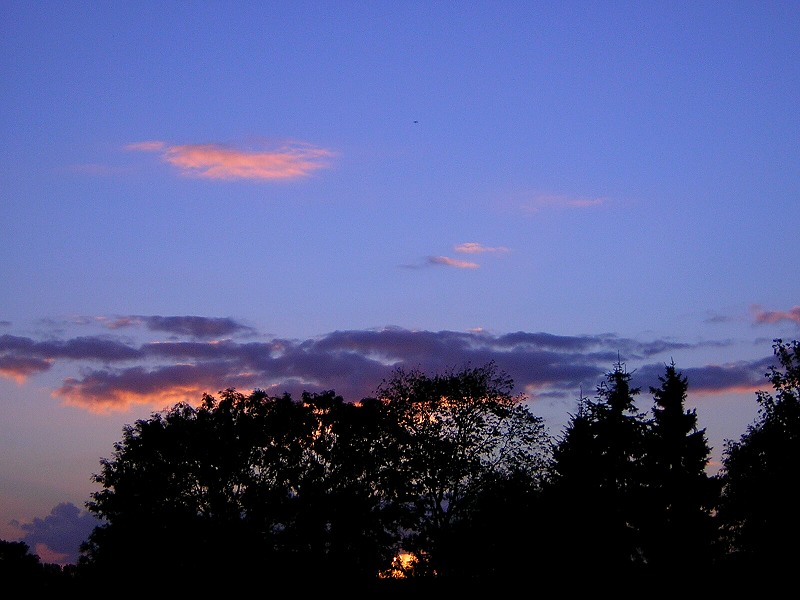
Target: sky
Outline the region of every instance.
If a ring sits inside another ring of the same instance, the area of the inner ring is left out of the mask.
[[[64,2],[3,0],[0,4],[0,418],[0,539],[26,542],[45,562],[75,562],[78,545],[95,523],[84,506],[99,486],[91,481],[126,426],[182,401],[197,404],[204,393],[260,388],[272,393],[333,390],[351,402],[369,396],[396,368],[418,368],[431,374],[494,361],[557,438],[582,396],[589,396],[618,361],[631,373],[643,411],[653,407],[649,390],[671,361],[688,380],[687,409],[694,409],[712,447],[711,470],[719,468],[725,440],[737,440],[757,416],[756,391],[768,391],[773,339],[800,339],[800,209],[800,2],[727,2],[305,1]]]

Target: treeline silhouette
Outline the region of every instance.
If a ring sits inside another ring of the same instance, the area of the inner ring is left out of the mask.
[[[121,589],[201,592],[252,586],[289,586],[296,591],[329,590],[475,590],[482,585],[527,584],[532,589],[644,591],[737,590],[742,583],[787,581],[797,561],[798,513],[794,503],[800,444],[800,344],[776,339],[772,347],[778,362],[766,375],[773,389],[756,393],[758,416],[738,440],[726,440],[721,471],[709,475],[710,446],[693,410],[685,409],[689,382],[673,364],[667,364],[659,386],[650,388],[651,410],[640,412],[636,400],[641,393],[622,363],[614,364],[592,398],[582,397],[559,438],[550,438],[543,422],[513,390],[513,381],[493,363],[428,376],[419,370],[396,370],[373,397],[351,404],[331,391],[272,397],[260,389],[246,395],[232,389],[203,397],[198,408],[182,403],[123,428],[123,437],[93,479],[102,486],[85,506],[103,521],[82,545],[78,565],[43,565],[22,542],[0,542],[0,581],[24,583],[31,589]]]

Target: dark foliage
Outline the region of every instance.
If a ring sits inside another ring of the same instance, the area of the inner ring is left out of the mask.
[[[709,564],[713,557],[712,550],[716,535],[713,517],[720,491],[719,479],[709,476],[706,470],[711,450],[707,442],[704,429],[698,429],[696,411],[684,409],[688,386],[687,379],[678,372],[674,363],[666,366],[665,375],[659,378],[661,384],[659,388],[650,387],[654,403],[643,455],[645,496],[644,507],[639,523],[642,535],[642,551],[649,567],[667,574],[673,573],[696,572]]]
[[[789,550],[800,532],[800,520],[791,503],[800,449],[800,346],[776,340],[774,350],[780,364],[766,374],[776,393],[758,392],[759,417],[737,441],[727,441],[720,476],[706,474],[710,451],[694,410],[685,409],[689,381],[670,363],[658,387],[651,387],[652,417],[638,410],[631,374],[618,362],[598,387],[594,400],[582,398],[559,440],[551,441],[542,422],[513,391],[513,382],[492,364],[429,376],[417,370],[399,370],[378,388],[376,397],[349,404],[333,392],[273,397],[258,389],[247,396],[232,389],[204,396],[198,408],[183,403],[128,426],[95,480],[102,486],[86,507],[103,522],[84,543],[78,566],[43,565],[23,542],[0,542],[0,580],[32,590],[87,592],[130,584],[135,595],[146,590],[179,594],[246,593],[255,585],[307,594],[336,591],[397,597],[433,593],[462,594],[515,592],[523,584],[543,592],[604,593],[633,597],[648,588],[666,592],[731,593],[758,575],[760,587],[788,579],[797,554]],[[415,562],[398,562],[402,552],[413,554]]]
[[[419,559],[403,573],[414,578],[460,572],[465,547],[458,543],[498,482],[520,480],[536,488],[548,464],[548,438],[541,419],[532,415],[512,392],[512,382],[490,365],[430,377],[418,371],[399,371],[379,388],[377,397],[351,405],[332,392],[307,394],[298,402],[287,395],[272,398],[259,390],[247,396],[229,388],[217,399],[207,394],[197,409],[183,403],[125,428],[112,460],[102,460],[102,472],[94,477],[103,487],[86,506],[104,521],[83,545],[80,571],[88,577],[129,578],[145,573],[167,583],[173,576],[202,586],[267,577],[276,581],[365,582],[377,579],[401,552],[413,552]]]
[[[555,450],[555,468],[552,483],[548,491],[548,506],[555,516],[556,527],[551,535],[558,562],[584,565],[592,572],[605,573],[613,569],[639,570],[643,563],[638,525],[642,508],[644,471],[642,462],[646,429],[644,415],[636,408],[635,397],[640,390],[630,386],[631,375],[618,363],[598,388],[595,401],[581,397],[578,413],[573,416]]]
[[[478,368],[470,368],[429,377],[418,371],[397,371],[393,379],[380,387],[378,396],[393,422],[399,425],[400,460],[395,471],[402,482],[402,501],[408,510],[402,544],[404,550],[415,554],[421,560],[414,568],[414,576],[435,574],[440,578],[474,576],[501,561],[493,554],[490,567],[486,562],[487,556],[474,541],[464,538],[474,536],[479,514],[486,516],[487,498],[496,496],[500,487],[513,485],[535,490],[540,487],[550,462],[549,440],[541,418],[534,416],[522,402],[522,397],[512,395],[513,382],[491,364]],[[500,525],[506,528],[513,526],[510,519]],[[484,542],[498,545],[485,537],[490,532],[484,531]]]
[[[796,477],[800,460],[800,342],[786,343],[778,338],[772,347],[781,367],[773,366],[766,375],[775,391],[774,395],[764,391],[758,392],[759,416],[738,441],[727,440],[723,461],[722,479],[724,484],[719,513],[723,551],[730,572],[743,569],[788,575],[797,563],[796,543],[800,532],[800,513],[796,508]]]
[[[59,564],[43,563],[37,554],[32,554],[28,545],[23,542],[15,542],[0,540],[0,581],[5,589],[23,591],[27,594],[45,593],[54,593],[75,588],[74,576],[75,568],[68,566],[62,568]]]

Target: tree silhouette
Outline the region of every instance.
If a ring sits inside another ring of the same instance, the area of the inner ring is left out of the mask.
[[[800,457],[800,343],[795,341],[788,343],[776,338],[772,346],[781,367],[772,366],[766,375],[775,391],[774,395],[765,391],[757,391],[758,417],[737,441],[727,440],[723,458],[722,478],[724,486],[719,512],[721,535],[731,574],[743,571],[769,573],[785,578],[790,577],[798,555],[793,549],[800,534],[800,515],[793,504],[796,498],[796,475]]]
[[[643,414],[638,411],[634,398],[640,390],[630,386],[631,374],[618,362],[598,387],[595,401],[580,397],[578,412],[572,416],[554,450],[554,468],[552,480],[547,489],[547,505],[555,518],[549,535],[554,552],[553,566],[562,569],[573,568],[596,577],[608,578],[620,568],[629,572],[643,561],[638,529],[643,495],[643,466],[645,423]]]
[[[684,410],[688,386],[687,380],[672,363],[666,366],[665,375],[658,378],[661,384],[658,388],[650,387],[654,402],[652,410],[653,417],[647,434],[644,459],[647,494],[646,510],[642,514],[641,524],[644,536],[644,551],[649,567],[679,577],[688,570],[694,572],[711,562],[715,533],[713,515],[719,496],[718,479],[708,476],[706,470],[711,450],[707,443],[704,429],[698,429],[696,410]]]
[[[775,340],[774,351],[781,365],[766,373],[776,393],[758,392],[759,417],[737,441],[727,440],[719,478],[705,473],[710,450],[694,410],[685,410],[688,382],[672,363],[653,388],[652,420],[637,409],[631,375],[619,361],[598,386],[594,401],[582,396],[561,437],[551,441],[541,418],[531,413],[522,395],[513,395],[513,381],[493,364],[429,376],[418,370],[397,369],[372,397],[351,404],[331,391],[271,397],[259,389],[245,395],[232,389],[204,396],[197,408],[183,402],[123,428],[123,437],[94,479],[103,486],[86,506],[102,522],[83,545],[78,567],[43,566],[24,544],[0,541],[0,579],[33,589],[86,591],[124,581],[141,582],[161,592],[191,594],[249,590],[254,584],[288,586],[298,593],[347,590],[354,593],[396,591],[407,594],[435,592],[466,593],[531,581],[540,588],[640,593],[645,583],[678,592],[691,582],[694,590],[728,592],[756,573],[761,586],[791,577],[795,554],[787,550],[800,532],[800,517],[792,508],[794,472],[800,458],[800,344]],[[696,581],[703,568],[718,568],[716,580]],[[398,583],[380,576],[400,573],[407,577]]]
[[[39,555],[31,553],[28,543],[0,540],[0,583],[8,592],[43,593],[55,593],[75,589],[74,568],[69,566],[63,568],[57,564],[41,562]]]
[[[196,591],[231,581],[251,581],[254,576],[306,586],[374,581],[403,549],[419,559],[408,574],[418,578],[467,571],[459,562],[475,560],[457,543],[475,537],[474,518],[499,486],[535,488],[546,471],[549,441],[542,419],[531,414],[519,396],[511,396],[513,382],[492,365],[429,377],[418,371],[399,371],[379,388],[378,396],[349,404],[333,392],[305,393],[298,402],[287,394],[274,398],[259,390],[247,395],[228,388],[218,398],[206,394],[197,409],[184,403],[125,427],[111,459],[104,459],[95,480],[103,486],[86,507],[104,521],[82,546],[81,571],[88,578],[160,577],[177,590],[190,583]]]
[[[537,489],[541,484],[550,462],[549,438],[541,417],[533,415],[523,401],[523,396],[512,394],[514,382],[491,363],[484,366],[448,372],[430,377],[417,370],[396,370],[392,378],[379,387],[378,397],[400,429],[400,461],[396,466],[404,490],[402,496],[409,511],[403,548],[417,556],[413,576],[436,575],[440,578],[469,577],[497,568],[490,553],[483,553],[476,541],[496,545],[474,526],[480,513],[485,516],[485,501],[501,487],[515,483],[529,489]]]
[[[312,564],[317,582],[332,576],[374,575],[393,555],[396,544],[380,512],[382,499],[374,486],[376,460],[382,455],[374,452],[374,439],[380,432],[370,419],[352,419],[353,407],[331,392],[304,395],[302,401],[294,401],[290,396],[270,397],[258,390],[247,396],[229,388],[218,399],[206,394],[198,409],[182,404],[125,427],[123,440],[115,445],[114,459],[102,461],[102,472],[94,477],[104,487],[86,507],[107,522],[93,531],[83,550],[81,564],[85,572],[110,578],[146,573],[152,577],[162,575],[199,586],[252,577],[254,572],[283,582],[306,573]]]

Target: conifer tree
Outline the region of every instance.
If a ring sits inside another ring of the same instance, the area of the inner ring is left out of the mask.
[[[646,559],[650,566],[679,573],[684,569],[703,567],[710,558],[714,535],[713,513],[719,494],[718,480],[706,473],[711,451],[706,439],[705,429],[698,429],[696,410],[685,410],[688,382],[672,363],[666,366],[665,375],[658,378],[662,385],[650,388],[654,403],[650,427],[646,440],[646,453],[644,459],[646,467],[647,503],[646,513],[641,517]]]
[[[568,533],[560,541],[554,530],[553,544],[564,561],[601,575],[609,575],[615,569],[641,564],[641,555],[637,527],[637,513],[641,498],[643,439],[646,428],[644,414],[638,411],[634,398],[641,390],[630,386],[631,375],[619,361],[598,387],[595,400],[580,398],[578,412],[567,425],[564,435],[554,449],[554,470],[552,482],[548,489],[549,507],[558,515],[559,527]]]

